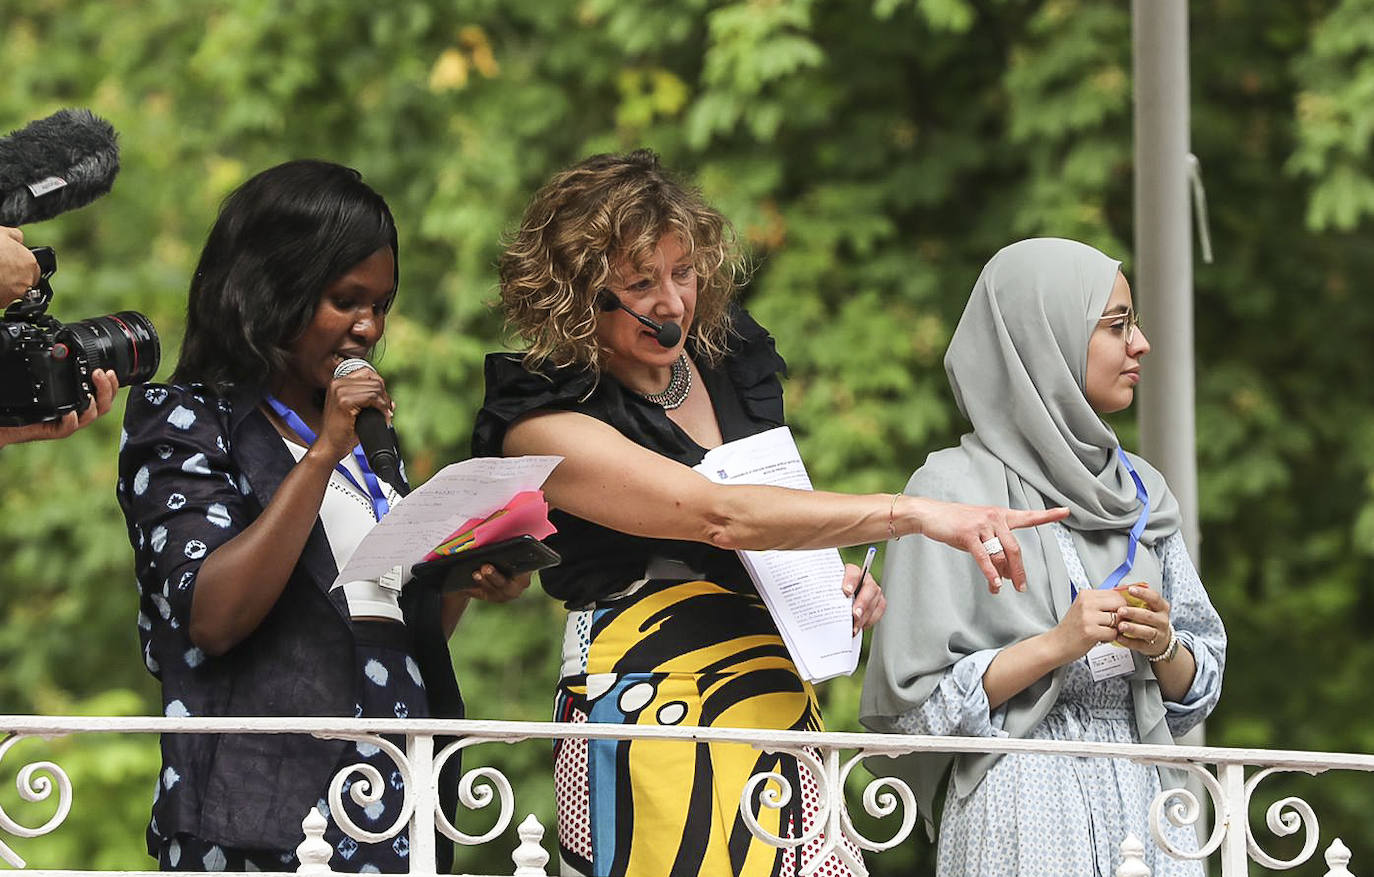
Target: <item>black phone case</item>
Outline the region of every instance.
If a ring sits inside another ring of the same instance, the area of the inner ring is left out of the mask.
[[[418,563],[410,569],[416,580],[437,580],[445,591],[460,590],[473,586],[472,575],[480,566],[490,563],[508,578],[559,564],[561,558],[554,550],[530,535],[525,535]]]

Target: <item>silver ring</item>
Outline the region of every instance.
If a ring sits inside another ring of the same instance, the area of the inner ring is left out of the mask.
[[[982,545],[989,556],[1002,553],[1004,549],[997,535],[983,541]]]

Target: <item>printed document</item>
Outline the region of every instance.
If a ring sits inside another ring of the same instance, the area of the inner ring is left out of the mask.
[[[559,456],[522,456],[505,458],[474,458],[449,465],[395,504],[362,540],[336,580],[335,584],[352,581],[378,579],[398,565],[408,570],[470,518],[486,518],[505,505],[515,494],[538,489],[563,457]]]
[[[776,622],[791,655],[803,677],[813,682],[853,673],[858,663],[862,636],[852,634],[852,599],[843,594],[844,564],[837,549],[742,551],[737,552]],[[813,489],[790,430],[784,426],[710,449],[695,469],[716,483],[738,485],[769,485],[807,490]]]

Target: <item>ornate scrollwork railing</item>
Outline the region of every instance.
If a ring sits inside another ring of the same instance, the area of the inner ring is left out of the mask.
[[[58,765],[49,761],[38,761],[26,765],[19,770],[16,779],[16,786],[20,796],[24,801],[32,803],[42,802],[50,797],[55,786],[57,793],[57,809],[49,819],[37,827],[27,827],[18,823],[0,808],[0,830],[17,837],[32,838],[47,834],[61,825],[69,814],[72,802],[72,785],[65,771]],[[14,868],[25,868],[26,862],[10,847],[0,840],[0,856]],[[12,733],[0,743],[0,765],[14,746],[30,735]]]
[[[791,754],[817,784],[819,807],[812,825],[796,836],[782,837],[762,827],[749,804],[756,796],[762,807],[781,810],[797,793],[783,772],[771,771],[754,775],[746,785],[741,797],[741,814],[750,832],[772,846],[798,849],[819,840],[821,845],[807,857],[800,870],[802,877],[811,877],[832,854],[859,877],[869,873],[862,858],[854,848],[877,853],[893,847],[909,837],[917,817],[915,798],[908,785],[898,778],[882,777],[871,780],[865,787],[862,797],[864,809],[870,816],[881,819],[893,814],[901,805],[904,821],[887,841],[874,841],[857,830],[845,805],[844,791],[852,771],[862,760],[862,754],[841,761],[839,750],[826,750],[824,760],[812,746],[795,749],[761,746],[766,752]]]
[[[440,808],[435,811],[438,830],[451,840],[462,845],[473,846],[487,843],[504,833],[511,823],[514,812],[515,793],[509,780],[500,770],[486,765],[465,771],[461,776],[458,788],[458,803],[469,810],[481,810],[498,800],[500,808],[494,825],[480,835],[471,835],[461,831],[454,826]],[[469,737],[454,742],[445,747],[435,761],[434,774],[434,794],[438,794],[438,777],[449,760],[466,749],[479,743],[494,742],[493,738]],[[515,738],[495,742],[516,742]]]
[[[1216,822],[1207,840],[1196,849],[1177,846],[1164,830],[1165,823],[1180,828],[1197,826],[1204,812],[1201,803],[1193,791],[1187,788],[1174,788],[1161,791],[1152,802],[1149,817],[1151,835],[1157,845],[1170,856],[1180,859],[1203,860],[1217,851],[1224,840],[1226,823],[1220,820]],[[1219,807],[1225,796],[1220,784],[1210,772],[1195,764],[1182,764],[1173,766],[1196,778],[1208,792],[1215,807]],[[1224,812],[1219,808],[1214,812]]]
[[[343,796],[345,785],[352,801],[365,810],[382,802],[387,781],[373,764],[362,762],[345,767],[332,778],[328,792],[330,815],[345,833],[357,841],[376,843],[395,838],[409,822],[415,807],[415,795],[409,759],[395,744],[380,736],[374,735],[320,734],[321,738],[349,740],[360,747],[372,746],[383,753],[396,765],[403,792],[402,808],[388,827],[378,832],[369,831],[357,825],[344,805]]]
[[[330,815],[344,832],[360,842],[381,842],[408,830],[413,873],[433,873],[437,838],[445,837],[467,847],[495,842],[512,829],[517,801],[513,785],[498,767],[475,766],[460,774],[457,791],[461,810],[489,812],[492,826],[481,832],[460,831],[439,806],[440,774],[451,761],[480,743],[588,739],[642,739],[741,744],[796,757],[799,774],[773,769],[751,777],[740,792],[741,817],[750,831],[763,842],[803,853],[802,874],[814,873],[832,854],[859,876],[868,873],[863,856],[891,849],[910,838],[920,814],[912,790],[899,777],[874,777],[863,784],[858,806],[880,824],[900,820],[886,840],[874,840],[856,829],[845,793],[864,759],[919,753],[1036,753],[1085,758],[1121,758],[1180,769],[1200,786],[1206,801],[1193,789],[1166,789],[1153,800],[1148,816],[1153,853],[1135,837],[1120,839],[1119,877],[1149,877],[1148,858],[1164,855],[1193,861],[1219,855],[1221,877],[1243,877],[1252,863],[1274,870],[1291,869],[1311,860],[1321,840],[1315,809],[1300,797],[1286,796],[1268,806],[1263,826],[1276,837],[1303,836],[1301,850],[1289,859],[1271,855],[1260,845],[1247,814],[1258,786],[1277,773],[1317,774],[1330,770],[1374,771],[1374,756],[1228,749],[862,734],[815,733],[713,728],[429,720],[74,718],[7,716],[0,719],[9,736],[0,742],[0,764],[20,740],[83,733],[305,733],[372,746],[394,765],[405,794],[401,810],[376,832],[356,825],[345,804],[366,808],[378,802],[389,776],[366,762],[349,765],[332,778],[328,792]],[[24,802],[56,801],[56,811],[38,826],[24,826],[0,807],[0,857],[17,869],[26,865],[3,837],[33,839],[50,833],[63,824],[72,808],[73,785],[66,772],[52,761],[34,761],[19,768],[15,783]],[[531,816],[519,826],[520,844],[513,856],[518,877],[545,876],[549,855],[543,848],[543,826]],[[814,783],[819,804],[802,825],[771,831],[757,813],[783,809],[804,793],[797,780]],[[305,824],[300,873],[330,874],[323,816],[316,812]],[[1176,842],[1178,830],[1200,826],[1206,802],[1216,816],[1206,838],[1196,848]],[[1327,877],[1346,877],[1351,854],[1337,838],[1326,849]]]
[[[1240,867],[1250,859],[1271,870],[1289,870],[1312,859],[1319,841],[1319,823],[1313,807],[1301,798],[1292,795],[1275,801],[1266,810],[1265,825],[1274,836],[1285,837],[1304,831],[1304,842],[1300,852],[1288,860],[1272,856],[1260,846],[1248,815],[1255,792],[1260,783],[1274,774],[1299,772],[1314,775],[1324,772],[1328,767],[1314,764],[1263,767],[1246,781],[1244,763],[1226,762],[1217,764],[1217,777],[1197,764],[1174,764],[1197,779],[1207,792],[1214,812],[1218,815],[1208,839],[1195,850],[1177,847],[1162,829],[1165,823],[1178,827],[1196,825],[1202,812],[1201,804],[1193,792],[1187,789],[1165,789],[1153,800],[1150,812],[1151,834],[1162,851],[1175,858],[1200,860],[1208,858],[1229,840],[1225,861]],[[1363,770],[1371,768],[1352,764],[1339,766]],[[1332,848],[1343,847],[1337,838]]]
[[[1333,769],[1374,772],[1374,756],[1234,750],[1205,747],[1170,747],[1029,741],[907,737],[893,738],[853,735],[867,739],[840,740],[840,747],[860,749],[839,770],[838,752],[823,745],[804,751],[759,743],[767,751],[787,751],[816,776],[823,791],[818,824],[830,826],[829,835],[821,831],[826,851],[843,852],[842,840],[869,851],[889,849],[910,835],[918,815],[912,791],[898,778],[879,778],[866,784],[862,798],[865,811],[881,819],[902,808],[903,823],[889,841],[875,844],[855,830],[844,797],[844,781],[856,763],[877,755],[897,756],[909,752],[1046,753],[1083,757],[1116,757],[1180,770],[1204,790],[1217,817],[1205,839],[1197,845],[1181,843],[1168,829],[1202,829],[1204,808],[1195,791],[1188,788],[1166,788],[1151,802],[1148,825],[1159,855],[1185,860],[1203,860],[1222,852],[1222,877],[1248,875],[1250,861],[1272,870],[1290,870],[1312,859],[1320,840],[1319,824],[1314,810],[1304,799],[1290,795],[1272,803],[1266,811],[1265,825],[1274,836],[1285,837],[1304,832],[1302,850],[1287,860],[1271,855],[1260,846],[1247,814],[1257,786],[1275,773],[1297,772],[1315,775]],[[818,833],[814,829],[798,837],[778,838],[748,818],[748,805],[759,784],[768,780],[787,786],[777,771],[754,777],[742,794],[741,805],[746,823],[758,838],[776,846],[794,846],[814,840]],[[1149,875],[1144,846],[1134,836],[1122,840],[1120,875]],[[1328,877],[1344,877],[1350,853],[1337,837],[1327,849]],[[802,867],[803,876],[819,867],[823,854]],[[857,875],[867,874],[863,865],[845,861]],[[1244,778],[1247,766],[1260,768],[1248,781]],[[1204,766],[1215,765],[1215,775]]]
[[[1245,822],[1247,850],[1252,859],[1271,869],[1286,870],[1304,863],[1314,854],[1319,838],[1318,822],[1313,808],[1303,799],[1290,796],[1274,802],[1266,811],[1266,825],[1275,836],[1288,836],[1305,829],[1306,835],[1303,847],[1298,855],[1288,860],[1281,860],[1271,856],[1262,849],[1257,842],[1248,818]],[[1270,775],[1284,770],[1280,768],[1268,768],[1257,773],[1245,783],[1244,812],[1248,812],[1248,806],[1258,784]]]

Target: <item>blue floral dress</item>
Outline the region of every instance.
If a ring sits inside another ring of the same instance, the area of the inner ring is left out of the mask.
[[[949,787],[940,823],[937,862],[938,877],[970,875],[1092,875],[1111,877],[1119,863],[1121,842],[1132,832],[1146,845],[1145,860],[1155,877],[1203,877],[1201,863],[1169,857],[1153,842],[1148,825],[1150,804],[1162,789],[1158,769],[1122,759],[1087,758],[1015,753],[999,759],[970,794],[960,800]],[[1179,702],[1165,701],[1167,725],[1175,738],[1202,722],[1219,700],[1227,640],[1222,623],[1205,592],[1180,534],[1175,532],[1158,549],[1163,574],[1162,593],[1171,606],[1171,617],[1181,644],[1192,653],[1198,666],[1191,688]],[[1130,691],[1124,677],[1094,683],[1084,660],[1069,664],[1059,700],[1028,738],[1082,742],[1139,743]],[[991,711],[981,679],[1000,649],[974,651],[952,666],[924,704],[897,718],[898,727],[910,734],[1004,737],[1001,709]],[[1075,588],[1091,588],[1067,527],[1055,523],[1052,527]],[[1164,822],[1166,836],[1177,849],[1196,850],[1196,838],[1192,827],[1176,828]]]

